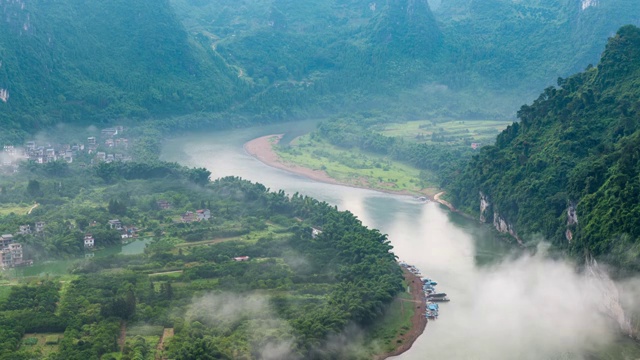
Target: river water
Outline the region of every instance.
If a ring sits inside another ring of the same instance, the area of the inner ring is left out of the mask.
[[[189,166],[207,167],[214,178],[233,175],[264,184],[273,190],[282,189],[289,193],[298,192],[338,206],[342,210],[349,210],[360,218],[364,224],[388,234],[396,255],[402,260],[417,266],[424,275],[439,281],[438,290],[448,294],[452,301],[441,305],[439,320],[429,322],[425,331],[410,350],[397,358],[406,359],[640,359],[640,351],[635,343],[620,336],[612,319],[600,310],[601,286],[594,286],[592,279],[576,273],[572,264],[543,257],[544,248],[540,248],[536,255],[525,254],[495,237],[488,227],[448,211],[435,203],[423,203],[409,196],[396,195],[318,182],[265,165],[244,152],[243,143],[267,134],[286,133],[283,142],[314,129],[314,121],[217,132],[187,134],[166,141],[161,159]]]

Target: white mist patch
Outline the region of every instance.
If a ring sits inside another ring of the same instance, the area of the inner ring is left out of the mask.
[[[581,359],[588,353],[611,343],[616,335],[614,322],[603,306],[605,299],[602,289],[608,287],[600,283],[608,279],[600,279],[576,272],[575,265],[565,261],[550,260],[543,255],[535,255],[509,260],[488,268],[480,268],[469,280],[465,289],[450,289],[444,284],[439,284],[447,293],[451,290],[452,303],[441,306],[441,316],[435,323],[428,326],[425,335],[427,343],[440,342],[436,356],[453,359]]]
[[[206,325],[224,328],[234,326],[241,321],[247,321],[248,339],[252,347],[260,353],[260,358],[268,360],[285,359],[295,359],[292,349],[295,339],[288,323],[284,320],[278,318],[270,306],[268,297],[260,294],[247,294],[239,295],[228,293],[222,294],[210,294],[195,299],[187,312],[187,319],[192,320],[203,321]]]
[[[219,322],[236,321],[246,316],[250,317],[258,313],[264,312],[268,307],[268,303],[264,297],[260,296],[240,297],[232,294],[211,294],[195,299],[187,314],[188,319],[195,318],[201,319],[213,324]]]
[[[215,328],[222,329],[228,329],[240,326],[247,329],[247,340],[252,351],[261,355],[257,358],[265,360],[297,360],[301,357],[294,351],[296,340],[293,330],[287,321],[278,317],[271,307],[267,296],[258,293],[240,294],[226,293],[222,294],[210,294],[194,299],[186,314],[187,321],[198,321]],[[342,332],[329,335],[325,342],[312,349],[311,353],[321,355],[325,358],[365,358],[372,350],[381,351],[379,344],[367,342],[364,332],[358,327],[352,324],[346,327]]]
[[[581,6],[582,10],[585,10],[590,7],[594,7],[598,5],[598,0],[582,0],[581,2]]]
[[[2,151],[0,151],[0,165],[5,165],[15,163],[19,161],[24,160],[24,156],[22,156],[24,149],[20,147],[15,147],[11,145],[4,145]]]
[[[539,344],[539,355],[545,354],[574,353],[604,345],[611,339],[606,315],[599,311],[602,296],[596,283],[576,273],[573,266],[567,263],[541,259],[537,257],[524,257],[513,262],[505,263],[481,273],[482,278],[474,291],[477,295],[469,316],[475,317],[483,329],[474,339],[477,345],[502,342],[501,351],[514,355],[518,358],[538,358],[540,357],[520,353],[523,343]]]

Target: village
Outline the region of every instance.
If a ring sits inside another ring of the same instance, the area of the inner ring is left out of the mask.
[[[24,259],[23,254],[23,246],[16,240],[29,236],[45,236],[46,222],[34,222],[36,223],[20,225],[15,234],[3,234],[0,238],[0,269],[7,269],[17,267],[33,265],[33,260]],[[101,244],[97,242],[89,228],[95,227],[104,226],[119,233],[121,240],[121,244],[126,244],[133,240],[138,239],[140,235],[140,229],[135,226],[123,224],[119,219],[111,219],[105,224],[101,224],[95,221],[91,222],[88,229],[84,234],[83,243],[86,258],[93,257],[94,253],[93,251],[99,248],[103,248],[108,244]],[[211,211],[208,209],[199,209],[194,211],[188,211],[180,215],[181,216],[173,221],[176,223],[189,223],[207,221],[211,219]],[[171,208],[171,204],[165,200],[158,200],[156,204],[159,210],[167,210]],[[235,261],[245,261],[249,259],[248,257],[240,257]]]
[[[108,163],[116,161],[131,161],[132,157],[129,153],[130,142],[128,138],[124,137],[125,129],[122,125],[113,127],[102,129],[99,136],[89,136],[84,143],[60,143],[40,142],[33,140],[28,141],[21,147],[17,147],[11,144],[5,144],[0,155],[0,172],[8,174],[17,172],[21,163],[28,162],[42,164],[64,161],[70,164],[76,162],[83,166],[104,162]]]

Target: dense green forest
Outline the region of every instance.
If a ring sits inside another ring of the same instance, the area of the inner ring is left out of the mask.
[[[298,194],[290,196],[238,178],[224,178],[210,182],[208,170],[183,168],[172,163],[104,163],[94,167],[33,165],[16,176],[2,178],[1,203],[39,203],[30,213],[1,214],[2,233],[15,232],[19,226],[45,223],[43,232],[15,235],[25,249],[25,258],[37,260],[90,253],[96,248],[118,246],[123,230],[141,237],[153,237],[143,255],[121,255],[80,261],[64,278],[38,278],[4,285],[0,294],[0,359],[153,359],[159,356],[175,359],[311,358],[315,359],[368,358],[381,348],[357,345],[356,338],[348,337],[356,327],[365,331],[376,323],[397,294],[403,291],[402,273],[385,235],[364,227],[352,213],[336,211],[335,207]],[[210,217],[195,221],[185,221],[186,212],[210,208]],[[96,245],[88,250],[82,240],[91,232]],[[114,229],[108,222],[117,217],[125,230]],[[331,345],[337,337],[347,340],[342,347]],[[162,335],[162,350],[156,349]],[[47,335],[39,344],[38,334]],[[313,234],[311,226],[322,230]]]
[[[510,117],[515,104],[520,104],[545,83],[594,62],[606,38],[621,25],[638,22],[638,8],[632,0],[621,0],[582,4],[577,1],[455,1],[397,0],[380,3],[362,0],[300,1],[282,0],[246,1],[211,0],[115,1],[108,2],[67,0],[54,1],[1,0],[0,35],[0,121],[4,126],[2,140],[21,141],[27,134],[60,123],[91,124],[102,122],[179,117],[180,125],[201,123],[197,119],[220,119],[226,126],[325,115],[341,111],[379,109],[402,118],[434,117]],[[238,123],[227,119],[241,117]]]
[[[24,131],[31,132],[62,122],[87,125],[122,118],[144,118],[154,115],[166,115],[225,109],[243,90],[242,82],[227,67],[223,61],[189,37],[176,16],[168,1],[69,1],[37,1],[0,1],[4,20],[0,24],[0,88],[7,91],[6,100],[0,103],[0,119],[6,131]],[[2,137],[11,138],[11,134],[4,133]]]
[[[462,209],[480,215],[483,220],[493,223],[504,231],[513,230],[524,240],[534,239],[538,236],[548,240],[581,256],[585,253],[607,259],[609,263],[625,269],[640,270],[638,259],[640,252],[638,217],[640,213],[640,131],[640,28],[625,25],[608,43],[599,64],[571,77],[558,79],[558,87],[548,87],[533,104],[523,106],[518,113],[520,121],[513,124],[498,136],[495,145],[484,147],[479,155],[475,156],[450,187],[453,202]]]

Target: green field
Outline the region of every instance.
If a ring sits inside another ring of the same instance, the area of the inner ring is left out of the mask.
[[[331,144],[327,141],[312,135],[304,135],[286,146],[275,146],[276,151],[284,163],[292,164],[314,170],[322,170],[331,178],[343,184],[383,191],[414,194],[433,195],[438,192],[436,184],[438,179],[434,174],[391,159],[387,156],[365,152],[356,148],[346,149]],[[501,120],[466,120],[439,122],[428,120],[419,120],[400,123],[389,123],[377,125],[370,129],[385,136],[399,138],[412,142],[417,142],[431,145],[451,147],[471,147],[473,143],[479,146],[493,143],[497,135],[513,122]]]
[[[63,333],[39,333],[37,334],[25,334],[22,340],[20,347],[25,349],[34,350],[38,350],[44,355],[50,354],[58,351],[59,342],[63,337]]]
[[[31,209],[33,205],[17,204],[4,204],[0,205],[0,216],[4,216],[8,215],[12,213],[20,215],[27,214],[27,212]]]
[[[271,238],[284,238],[291,235],[291,233],[285,231],[286,227],[268,222],[267,221],[265,230],[254,230],[247,234],[238,236],[222,238],[211,239],[199,241],[187,242],[179,243],[174,246],[177,248],[188,248],[198,246],[215,244],[228,241],[242,241],[255,242],[264,237]]]
[[[290,146],[276,146],[275,150],[284,162],[293,164],[311,169],[325,171],[328,176],[342,183],[354,186],[384,191],[434,195],[437,191],[435,184],[435,177],[425,171],[421,171],[415,168],[381,155],[367,153],[357,149],[346,150],[330,144],[325,141],[314,139],[308,134],[297,139]]]
[[[401,123],[393,123],[378,125],[372,129],[388,137],[399,137],[409,141],[438,145],[457,146],[469,146],[473,143],[478,143],[482,145],[492,144],[499,133],[512,123],[512,121],[496,120],[461,120],[441,122],[437,122],[429,120],[420,120]]]

